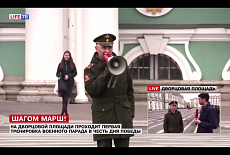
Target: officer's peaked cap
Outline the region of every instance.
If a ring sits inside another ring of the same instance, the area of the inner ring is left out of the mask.
[[[103,34],[97,37],[93,40],[96,44],[98,44],[102,46],[113,46],[113,42],[116,40],[116,36],[112,34],[106,33],[107,34]]]
[[[172,101],[168,104],[171,105],[177,105],[177,101]]]

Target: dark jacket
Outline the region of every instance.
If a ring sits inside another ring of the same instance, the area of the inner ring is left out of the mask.
[[[93,101],[91,106],[92,114],[92,120],[93,124],[122,124],[122,128],[133,128],[134,108],[134,93],[132,80],[131,76],[129,72],[128,66],[126,66],[126,69],[122,74],[118,75],[118,79],[116,84],[114,88],[108,88],[107,85],[111,77],[111,75],[107,69],[107,65],[105,61],[99,59],[97,51],[95,53],[91,61],[90,65],[84,69],[85,81],[85,88],[88,93]],[[130,137],[134,134],[93,134],[94,141],[105,139],[122,138]]]
[[[176,110],[175,113],[171,112],[171,109],[169,109],[168,113],[165,114],[164,119],[163,127],[164,129],[164,133],[182,133],[184,130],[182,116],[180,112],[181,111]]]
[[[57,69],[56,76],[64,79],[64,76],[67,75],[68,75],[68,80],[66,81],[65,79],[67,86],[71,86],[74,85],[74,78],[77,74],[77,70],[75,65],[74,64],[74,68],[75,69],[71,70],[70,62],[69,61],[65,61],[64,66],[62,70],[60,68],[60,62]]]
[[[213,129],[216,129],[217,127],[218,122],[217,121],[216,113],[214,109],[210,104],[209,102],[202,110],[201,115],[200,113],[200,118],[198,119],[202,122],[198,125],[198,128],[197,133],[213,133]]]

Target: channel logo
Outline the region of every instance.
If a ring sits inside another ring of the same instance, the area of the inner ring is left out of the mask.
[[[29,20],[29,14],[9,14],[9,19],[14,20]]]

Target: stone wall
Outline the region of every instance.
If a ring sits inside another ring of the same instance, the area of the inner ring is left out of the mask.
[[[54,94],[53,91],[56,82],[20,82],[6,81],[2,81],[4,82],[0,82],[0,100],[11,100],[21,102],[34,102],[55,103],[59,103],[61,102],[61,98]],[[216,93],[221,93],[221,105],[224,106],[230,106],[229,101],[230,103],[230,81],[200,81],[182,80],[184,81],[176,80],[165,81],[153,80],[134,80],[133,84],[134,86],[134,96],[136,101],[147,101],[147,92],[148,94],[147,86],[202,86],[217,86],[218,91],[217,89]],[[75,86],[73,89],[72,101],[70,102],[74,102],[74,100],[77,94],[76,90],[77,90]],[[89,97],[89,101],[91,104],[91,100]]]

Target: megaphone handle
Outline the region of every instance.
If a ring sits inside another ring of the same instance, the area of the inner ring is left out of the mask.
[[[112,88],[114,88],[117,82],[118,76],[116,76],[112,86]]]
[[[111,83],[113,76],[112,74],[110,78],[110,79],[107,85],[108,88],[111,88]]]
[[[115,75],[111,75],[111,77],[107,85],[108,88],[114,88],[116,84],[118,77],[119,76],[115,76],[115,80],[112,82],[112,80],[114,76]],[[112,83],[112,87],[111,84],[111,82]]]

